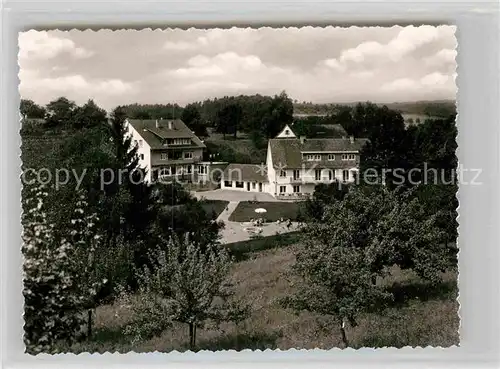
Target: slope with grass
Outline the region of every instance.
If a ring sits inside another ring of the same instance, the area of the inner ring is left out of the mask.
[[[230,278],[236,286],[238,295],[252,306],[251,316],[239,326],[224,324],[220,328],[210,327],[199,330],[198,350],[256,349],[323,348],[342,347],[342,341],[336,325],[329,317],[307,312],[298,313],[281,307],[280,299],[294,293],[293,280],[288,273],[294,262],[294,250],[298,245],[252,253],[249,259],[235,264]],[[444,283],[434,288],[422,282],[412,272],[393,269],[392,276],[380,281],[395,293],[396,299],[392,305],[379,314],[366,314],[362,316],[357,327],[347,329],[352,347],[415,346],[437,346],[448,347],[459,343],[458,330],[459,325],[456,278],[456,274],[451,272],[444,274]],[[132,350],[138,352],[187,350],[189,341],[187,327],[179,324],[156,338],[134,344],[126,340],[120,331],[131,315],[127,306],[109,305],[97,308],[95,336],[90,340],[71,347],[71,352],[96,351],[101,352],[117,350],[121,352]]]

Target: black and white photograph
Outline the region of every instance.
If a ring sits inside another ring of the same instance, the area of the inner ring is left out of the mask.
[[[461,167],[457,159],[456,27],[451,25],[187,28],[99,30],[29,30],[19,33],[19,68],[23,282],[25,347],[28,354],[131,352],[218,351],[404,347],[450,347],[459,345],[458,258],[458,188],[481,180],[481,170]]]

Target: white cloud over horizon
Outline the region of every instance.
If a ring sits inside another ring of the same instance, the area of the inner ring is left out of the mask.
[[[455,75],[456,40],[454,35],[455,27],[449,26],[394,27],[353,27],[253,28],[125,31],[31,31],[19,34],[20,93],[22,97],[44,104],[60,96],[66,96],[80,104],[91,98],[108,110],[120,104],[136,103],[161,103],[176,102],[182,105],[194,101],[227,95],[252,94],[272,95],[284,90],[294,99],[317,102],[344,102],[361,101],[388,102],[445,99],[454,99],[456,94]]]

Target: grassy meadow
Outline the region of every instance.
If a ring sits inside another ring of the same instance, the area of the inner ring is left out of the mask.
[[[340,332],[330,317],[307,312],[298,313],[281,307],[280,299],[294,293],[293,278],[288,274],[294,262],[294,250],[301,245],[295,245],[251,253],[248,258],[234,265],[231,274],[231,281],[235,284],[237,295],[251,303],[252,311],[250,317],[238,326],[228,323],[217,328],[213,327],[198,330],[198,350],[217,350],[315,348],[328,349],[342,346]],[[448,347],[459,343],[458,329],[459,325],[457,295],[456,272],[445,273],[443,284],[432,288],[418,279],[411,271],[404,271],[394,268],[391,276],[377,282],[396,292],[396,300],[380,314],[363,314],[359,320],[359,325],[354,328],[348,326],[347,333],[352,348],[395,346],[437,346]],[[178,324],[158,337],[135,344],[127,340],[121,331],[130,318],[130,311],[127,306],[115,304],[98,307],[95,316],[95,328],[93,336],[90,340],[76,344],[69,348],[71,352],[126,352],[132,350],[139,352],[159,351],[164,352],[175,350],[184,351],[189,349],[188,326]]]

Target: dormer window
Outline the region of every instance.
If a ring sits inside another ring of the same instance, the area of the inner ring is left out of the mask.
[[[305,160],[310,161],[321,161],[321,155],[319,154],[307,154],[309,155],[305,155]]]
[[[344,160],[355,160],[355,154],[342,154],[341,159]]]
[[[328,156],[328,160],[330,161],[334,161],[335,159],[335,154],[329,154]]]

